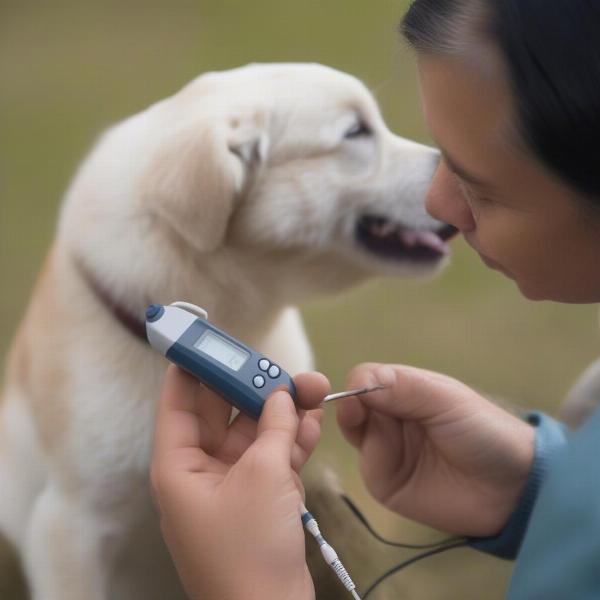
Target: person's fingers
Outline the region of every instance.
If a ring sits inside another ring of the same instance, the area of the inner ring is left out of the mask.
[[[299,419],[296,407],[291,397],[287,392],[277,391],[269,396],[265,403],[258,425],[257,434],[257,442],[268,445],[272,459],[283,461],[290,465],[292,453],[296,441],[299,425]]]
[[[310,410],[304,410],[302,406],[312,407],[321,405],[323,397],[330,391],[330,385],[325,376],[316,372],[299,374],[295,379],[297,394],[297,411],[301,422],[307,415],[312,420],[305,425],[306,435],[299,435],[298,443],[300,447],[296,449],[294,463],[302,466],[314,448],[319,436],[320,430],[316,425],[322,421],[324,411],[320,408],[314,408]],[[219,458],[230,464],[236,461],[256,439],[257,433],[257,422],[240,413],[232,422],[223,445],[218,454]]]
[[[412,420],[424,423],[429,420],[442,418],[449,413],[456,412],[464,401],[471,400],[477,396],[469,388],[456,380],[441,374],[403,365],[380,365],[368,363],[354,368],[348,376],[348,387],[361,387],[382,386],[384,388],[359,397],[364,409],[371,409],[390,416],[405,420]],[[359,427],[366,416],[355,404],[342,411],[342,422],[350,427]]]
[[[225,440],[221,447],[215,456],[227,464],[234,464],[256,439],[258,423],[240,412],[232,422]],[[314,449],[320,437],[320,424],[323,413],[322,408],[309,411],[298,410],[299,423],[298,432],[295,446],[292,452],[292,463],[298,471],[305,463]]]
[[[304,486],[298,472],[294,471],[292,471],[292,476],[294,480],[295,487],[296,487],[301,497],[302,503],[306,503],[306,495]]]
[[[170,366],[166,373],[161,394],[157,408],[154,444],[155,452],[160,455],[165,454],[174,449],[200,446],[201,438],[201,431],[197,415],[197,381],[193,378],[174,366]]]
[[[366,425],[368,418],[368,411],[358,398],[348,397],[336,405],[336,416],[338,424],[344,436],[353,446],[358,447],[364,435]]]
[[[367,422],[366,429],[360,448],[361,454],[360,467],[363,479],[371,493],[378,499],[391,497],[394,491],[400,489],[418,472],[414,467],[421,459],[425,459],[423,452],[423,438],[422,429],[418,424],[405,422],[387,416],[376,411],[372,411]]]
[[[328,380],[323,374],[316,372],[304,373],[295,376],[294,379],[297,395],[296,401],[299,407],[309,410],[319,407],[324,397],[330,393],[331,386]]]
[[[336,417],[341,430],[345,438],[353,445],[357,447],[361,444],[362,439],[364,435],[368,417],[368,410],[358,396],[350,396],[333,401],[336,405]],[[346,385],[346,389],[353,389],[359,387],[365,387],[364,385],[358,386],[355,381],[367,379],[370,375],[372,370],[379,365],[375,363],[364,363],[354,368],[348,375]]]
[[[189,377],[197,383],[194,409],[199,420],[199,424],[201,431],[203,449],[212,454],[219,448],[226,436],[229,423],[232,411],[232,405],[220,395],[204,385],[189,374],[183,372],[183,374]]]
[[[229,464],[235,463],[240,457],[256,439],[258,422],[243,413],[238,413],[230,425],[223,443],[216,454],[219,459]]]
[[[296,443],[292,451],[292,466],[294,470],[299,471],[307,461],[315,448],[321,436],[321,431],[320,420],[323,410],[309,411],[301,415],[298,428]]]
[[[204,448],[205,435],[203,429],[202,422],[197,413],[198,401],[198,383],[194,378],[173,366],[168,369],[160,398],[157,406],[151,475],[155,489],[162,488],[177,472],[195,472],[205,470],[215,466],[212,458],[205,453]]]
[[[157,421],[156,442],[160,450],[164,445],[166,449],[186,447],[199,447],[211,454],[223,442],[231,412],[231,405],[213,391],[207,388],[194,377],[172,364],[168,369],[164,381],[162,394],[157,413]]]
[[[316,420],[319,424],[322,423],[324,416],[324,409],[322,408],[317,408],[319,409],[315,409],[306,411],[306,413]],[[301,414],[302,410],[298,412]]]

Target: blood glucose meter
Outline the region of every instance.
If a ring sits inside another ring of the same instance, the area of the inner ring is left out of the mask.
[[[149,343],[168,359],[196,377],[206,385],[221,395],[241,411],[255,419],[259,418],[266,398],[277,389],[286,389],[295,401],[296,392],[292,377],[268,358],[218,328],[208,321],[206,311],[192,304],[184,302],[175,302],[169,305],[151,304],[146,311],[146,332]]]
[[[175,302],[167,306],[152,304],[146,309],[146,332],[149,343],[171,361],[190,373],[222,396],[237,408],[254,419],[258,419],[267,397],[276,389],[286,389],[295,401],[296,391],[292,378],[274,362],[213,325],[207,319],[207,313],[200,307],[184,302]],[[318,542],[322,555],[354,599],[360,600],[356,587],[335,551],[325,540],[314,517],[309,512],[301,503],[300,514],[304,527]]]

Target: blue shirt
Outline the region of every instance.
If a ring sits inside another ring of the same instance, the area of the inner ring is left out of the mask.
[[[534,462],[519,505],[501,533],[492,538],[470,539],[470,546],[504,558],[517,558],[508,592],[508,600],[583,600],[600,598],[600,410],[597,410],[579,430],[573,432],[548,416],[538,413],[530,414],[528,419],[536,428],[536,446]]]

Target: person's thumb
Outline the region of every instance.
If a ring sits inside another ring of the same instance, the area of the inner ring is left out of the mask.
[[[458,381],[438,373],[403,365],[385,365],[369,363],[355,367],[348,376],[348,387],[353,388],[382,386],[379,390],[371,392],[360,397],[362,403],[365,407],[393,417],[405,420],[425,421],[439,417],[451,410],[456,410],[460,405],[474,397],[472,390]],[[339,412],[343,418],[344,408],[340,405]]]
[[[258,425],[257,443],[269,445],[269,450],[275,456],[280,457],[290,464],[292,452],[298,432],[299,420],[295,405],[290,395],[283,391],[274,392],[266,401]]]

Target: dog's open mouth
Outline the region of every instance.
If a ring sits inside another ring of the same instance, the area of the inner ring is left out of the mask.
[[[421,262],[428,262],[438,260],[449,253],[449,248],[445,242],[451,238],[457,233],[457,229],[450,225],[445,225],[437,230],[422,230],[412,229],[400,223],[391,221],[384,217],[371,215],[365,215],[358,222],[356,226],[356,238],[361,245],[374,254],[388,259]]]

